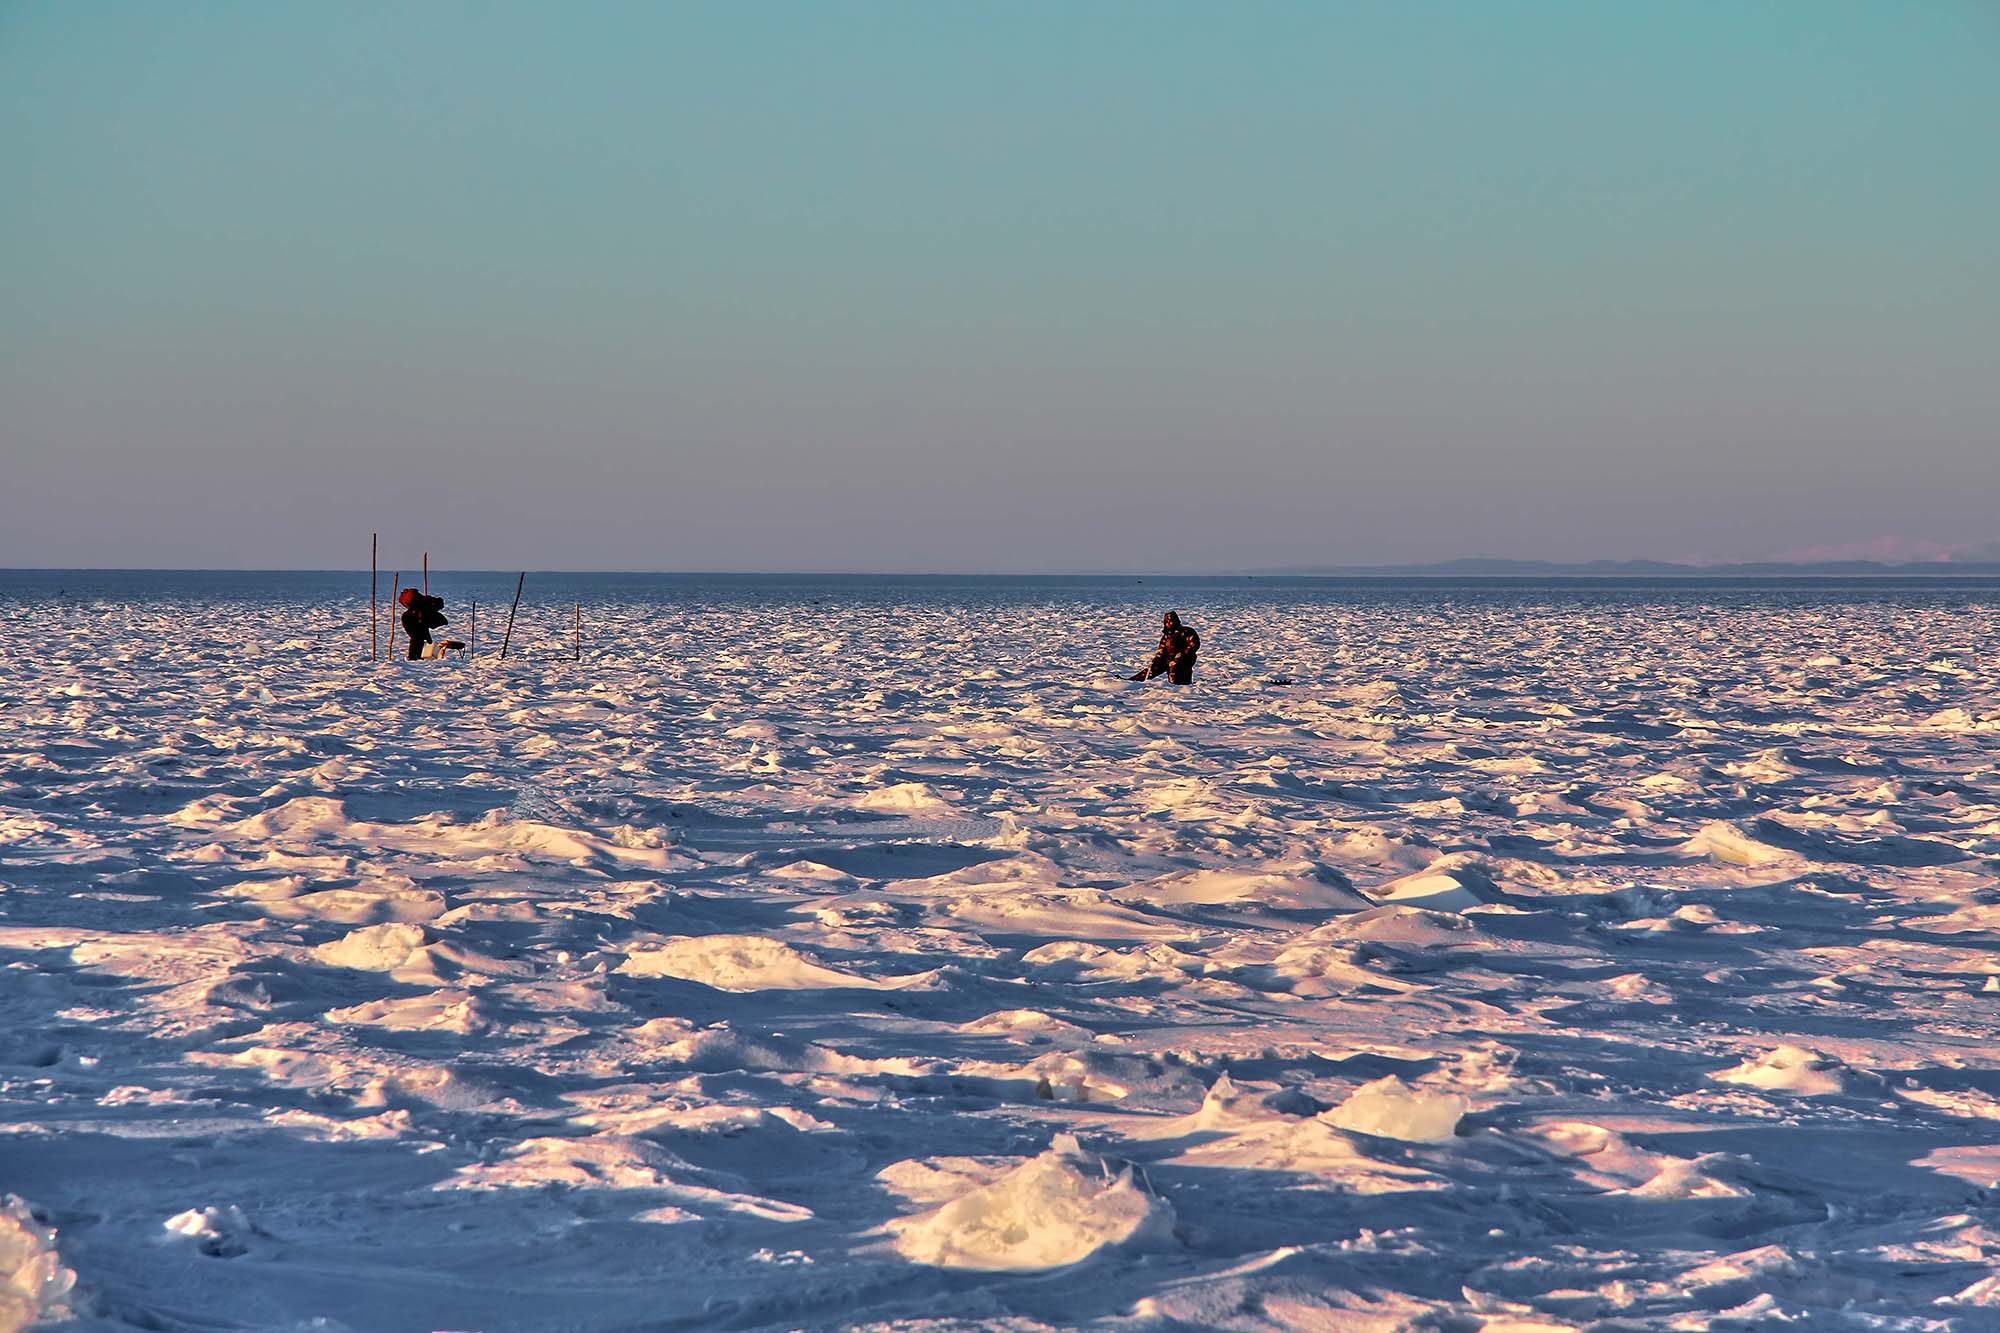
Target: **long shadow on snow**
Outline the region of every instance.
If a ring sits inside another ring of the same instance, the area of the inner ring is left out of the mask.
[[[441,814],[463,821],[475,821],[494,811],[513,806],[519,793],[513,788],[498,786],[474,786],[464,783],[465,776],[479,769],[464,765],[455,770],[427,771],[422,779],[399,780],[387,787],[345,788],[340,792],[340,802],[350,818],[367,823],[398,825]]]
[[[186,1064],[186,1048],[116,1027],[73,1022],[18,1050],[41,1070],[101,1092],[118,1082],[183,1093],[170,1103],[82,1104],[89,1128],[66,1129],[75,1112],[0,1098],[11,1119],[41,1122],[42,1133],[0,1139],[0,1173],[63,1229],[62,1258],[79,1272],[88,1309],[120,1326],[189,1329],[258,1324],[280,1312],[362,1320],[366,1327],[398,1330],[474,1325],[501,1330],[570,1326],[585,1299],[593,1326],[637,1326],[660,1318],[671,1275],[696,1260],[806,1239],[798,1226],[748,1219],[728,1206],[703,1216],[699,1231],[671,1232],[632,1227],[626,1216],[661,1199],[660,1190],[556,1187],[489,1193],[434,1190],[489,1153],[480,1147],[565,1130],[569,1110],[542,1123],[514,1112],[454,1108],[419,1098],[391,1098],[417,1115],[408,1143],[327,1142],[263,1119],[294,1110],[342,1120],[342,1112],[379,1113],[330,1100],[326,1089],[286,1088],[256,1070]],[[212,1240],[163,1245],[151,1231],[134,1243],[129,1213],[134,1180],[181,1206],[240,1206],[250,1223]],[[0,958],[88,992],[93,1009],[155,990],[69,963],[66,950],[1,949]],[[475,1078],[524,1090],[534,1081],[503,1065],[457,1065]],[[87,1073],[64,1066],[64,1042],[97,1051]],[[834,1241],[834,1232],[816,1222],[804,1228],[814,1249]],[[495,1200],[520,1217],[493,1227]],[[684,1210],[690,1198],[668,1191],[668,1199]]]
[[[1760,840],[1817,860],[1849,864],[1911,868],[1941,866],[1974,859],[1972,854],[1949,844],[1923,839],[1887,835],[1872,839],[1841,838],[1794,829],[1775,820],[1761,819],[1755,823],[1755,836]]]
[[[1176,1204],[1187,1246],[1181,1259],[1222,1258],[1337,1242],[1389,1225],[1423,1244],[1422,1257],[1394,1276],[1395,1288],[1446,1304],[1460,1301],[1475,1272],[1495,1262],[1490,1235],[1505,1233],[1507,1261],[1571,1254],[1585,1237],[1598,1251],[1647,1250],[1668,1239],[1681,1249],[1719,1257],[1754,1239],[1778,1241],[1804,1227],[1813,1235],[1830,1210],[1817,1184],[1753,1166],[1726,1168],[1754,1190],[1742,1199],[1654,1198],[1609,1193],[1577,1176],[1575,1167],[1554,1158],[1533,1165],[1516,1150],[1484,1150],[1476,1132],[1445,1145],[1421,1148],[1362,1138],[1362,1155],[1432,1171],[1440,1189],[1421,1185],[1358,1196],[1315,1173],[1151,1162],[1145,1168],[1152,1185]],[[1159,1286],[1158,1264],[1176,1259],[1117,1256],[1088,1264],[1091,1282],[1067,1285],[1056,1299],[1039,1299],[1056,1275],[986,1278],[992,1294],[1008,1311],[1080,1321],[1125,1313],[1134,1298]],[[1354,1255],[1353,1285],[1364,1289],[1382,1282],[1394,1255]],[[1870,1185],[1828,1185],[1824,1195],[1864,1206]],[[1744,1144],[1737,1154],[1754,1162],[1760,1149]]]

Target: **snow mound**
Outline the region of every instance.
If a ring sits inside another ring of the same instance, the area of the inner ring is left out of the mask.
[[[66,1319],[70,1313],[65,1300],[74,1286],[75,1274],[60,1263],[53,1230],[36,1221],[25,1201],[11,1194],[0,1198],[0,1333],[14,1333],[42,1321]]]
[[[461,1167],[454,1179],[438,1184],[435,1189],[490,1192],[519,1189],[542,1190],[628,1190],[656,1192],[691,1208],[656,1209],[640,1217],[655,1222],[692,1220],[708,1213],[739,1215],[769,1222],[792,1223],[810,1220],[814,1214],[805,1207],[704,1182],[703,1174],[682,1158],[652,1143],[620,1136],[602,1135],[583,1139],[547,1137],[529,1139],[515,1146],[500,1160]]]
[[[313,950],[316,959],[331,966],[361,971],[391,971],[403,965],[413,952],[425,944],[425,932],[421,926],[404,922],[391,922],[352,930],[339,939],[320,945]]]
[[[668,977],[697,982],[723,991],[740,992],[868,987],[875,984],[865,978],[816,965],[791,946],[762,936],[717,935],[674,938],[658,949],[632,952],[616,970],[621,974],[638,977]]]
[[[1314,867],[1308,873],[1252,873],[1206,870],[1163,877],[1113,894],[1119,900],[1181,905],[1218,905],[1240,903],[1285,910],[1353,910],[1367,905],[1336,872]]]
[[[1726,1179],[1735,1163],[1727,1154],[1706,1154],[1694,1159],[1664,1159],[1655,1174],[1638,1186],[1617,1192],[1640,1198],[1660,1200],[1710,1200],[1750,1198],[1750,1191]]]
[[[774,1033],[755,1034],[737,1031],[722,1023],[695,1031],[681,1019],[651,1020],[632,1031],[637,1057],[706,1072],[726,1072],[760,1070],[851,1075],[886,1074],[917,1077],[932,1072],[924,1061],[903,1057],[876,1060],[849,1056],[832,1048]]]
[[[1316,929],[1303,938],[1315,942],[1339,940],[1363,941],[1417,951],[1427,951],[1491,947],[1491,937],[1460,915],[1406,903],[1395,903],[1346,916]]]
[[[980,1019],[960,1025],[959,1030],[970,1034],[1006,1036],[1015,1040],[1039,1044],[1061,1042],[1066,1044],[1088,1046],[1095,1038],[1095,1034],[1087,1028],[1034,1009],[1014,1009],[994,1012]]]
[[[914,1263],[954,1269],[1025,1272],[1065,1268],[1112,1247],[1152,1248],[1170,1244],[1175,1217],[1172,1206],[1139,1183],[1130,1165],[1114,1171],[1110,1163],[1081,1149],[1073,1135],[1058,1135],[1049,1150],[990,1182],[927,1212],[891,1224],[897,1252]]]
[[[922,813],[931,814],[952,812],[952,807],[924,783],[901,783],[870,791],[855,803],[860,809],[881,812],[907,814]]]
[[[1307,999],[1365,991],[1409,993],[1423,988],[1422,983],[1395,978],[1391,973],[1429,970],[1421,963],[1413,967],[1398,956],[1351,944],[1315,945],[1308,943],[1285,949],[1268,968],[1269,984]]]
[[[1421,872],[1389,881],[1373,890],[1372,896],[1379,902],[1422,908],[1437,912],[1460,912],[1496,901],[1498,897],[1490,879],[1475,866],[1445,858]]]
[[[1023,962],[1065,978],[1092,981],[1125,981],[1158,980],[1176,983],[1202,970],[1202,960],[1161,942],[1142,949],[1113,949],[1082,941],[1056,941],[1025,952]]]
[[[1786,1044],[1747,1059],[1736,1067],[1709,1075],[1717,1081],[1806,1096],[1862,1094],[1881,1089],[1882,1081],[1878,1076],[1854,1069],[1837,1058],[1807,1048]]]
[[[1672,990],[1637,972],[1608,978],[1602,984],[1603,992],[1611,998],[1630,1004],[1667,1005],[1675,1002]]]
[[[1679,849],[1687,857],[1706,859],[1714,863],[1748,868],[1765,865],[1785,859],[1786,854],[1778,849],[1749,838],[1730,824],[1718,822],[1706,825]]]
[[[2000,1274],[1981,1278],[1955,1294],[1939,1298],[1938,1304],[1992,1309],[2000,1307]]]
[[[348,816],[343,804],[338,800],[322,797],[298,797],[253,816],[237,821],[233,827],[238,836],[250,840],[284,838],[295,842],[308,841],[319,835],[331,838],[354,832],[358,826]]]
[[[1201,1107],[1188,1122],[1200,1129],[1235,1129],[1244,1125],[1267,1124],[1310,1115],[1318,1108],[1308,1097],[1294,1089],[1285,1089],[1270,1085],[1239,1085],[1224,1071],[1210,1087]]]
[[[1425,973],[1455,966],[1478,951],[1493,948],[1496,942],[1462,915],[1402,904],[1389,904],[1335,919],[1306,934],[1272,960],[1270,978],[1304,997],[1360,990],[1408,991],[1419,988],[1417,983],[1398,979],[1392,974]]]
[[[288,896],[239,890],[224,890],[226,896],[248,896],[259,910],[275,918],[298,921],[316,920],[338,925],[360,926],[388,922],[414,923],[434,920],[445,911],[445,900],[439,892],[411,888],[393,887],[377,891],[353,889],[331,889]]]
[[[173,1237],[195,1243],[202,1253],[212,1257],[227,1258],[247,1254],[249,1238],[263,1235],[236,1205],[187,1210],[166,1220],[163,1228]]]
[[[662,1189],[676,1184],[674,1169],[687,1164],[660,1146],[634,1139],[603,1135],[580,1139],[544,1137],[527,1139],[509,1148],[499,1160],[474,1164],[460,1169],[454,1180],[438,1188],[499,1189],[563,1187],[569,1188]]]
[[[459,991],[441,990],[411,997],[383,999],[327,1011],[325,1017],[330,1023],[378,1027],[388,1030],[414,1032],[447,1032],[471,1036],[489,1030],[493,1025],[484,1006],[476,998]]]
[[[1358,1087],[1342,1103],[1321,1114],[1321,1118],[1343,1130],[1411,1142],[1444,1142],[1454,1137],[1459,1123],[1469,1107],[1464,1097],[1412,1089],[1393,1074]]]

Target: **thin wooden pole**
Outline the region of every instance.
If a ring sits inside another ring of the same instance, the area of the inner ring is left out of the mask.
[[[385,647],[384,660],[393,660],[394,654],[396,617],[392,610]],[[392,588],[391,607],[399,605],[400,585],[400,571],[396,571],[392,579]]]
[[[524,570],[517,580],[517,591],[511,608],[506,630],[503,636],[503,645],[500,659],[504,661],[511,639],[511,632],[518,607],[525,578]]]
[[[470,640],[469,657],[476,658],[477,654],[477,602],[475,598],[471,603],[470,624]]]
[[[575,624],[575,661],[581,662],[581,627],[580,602],[576,603]]]
[[[379,654],[379,594],[377,561],[378,555],[379,533],[371,533],[371,647],[370,660],[373,661]]]
[[[422,557],[422,591],[427,597],[428,593],[428,552],[424,551]]]

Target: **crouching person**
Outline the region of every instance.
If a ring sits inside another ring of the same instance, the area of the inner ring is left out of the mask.
[[[399,594],[398,601],[403,608],[401,622],[408,638],[408,659],[415,660],[437,655],[429,649],[433,641],[431,632],[450,623],[442,610],[444,603],[442,598],[429,596],[412,588],[406,588]],[[444,640],[438,646],[439,650],[461,649],[466,645],[456,640]]]
[[[1132,676],[1132,680],[1145,680],[1166,674],[1173,685],[1191,684],[1193,666],[1201,644],[1197,631],[1182,624],[1176,612],[1165,612],[1163,631],[1154,657],[1147,667]]]

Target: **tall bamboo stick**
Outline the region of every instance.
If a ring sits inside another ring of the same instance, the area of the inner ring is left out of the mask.
[[[370,661],[374,660],[379,654],[379,595],[377,561],[378,553],[379,533],[371,533],[371,595],[370,599],[371,621],[371,646]]]
[[[424,595],[428,596],[428,552],[424,551],[422,557],[422,591]]]
[[[477,652],[477,602],[475,598],[471,603],[470,620],[470,640],[469,657],[476,658]]]
[[[393,660],[394,655],[396,615],[392,609],[385,647],[384,660]],[[399,605],[400,587],[400,573],[398,569],[392,579],[392,588],[391,607]]]
[[[500,655],[501,661],[505,659],[511,639],[511,632],[518,607],[525,578],[524,570],[517,580],[517,591],[510,612],[506,630],[503,636],[503,647]]]
[[[576,604],[575,621],[575,653],[574,660],[581,662],[581,628],[580,601]]]

